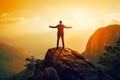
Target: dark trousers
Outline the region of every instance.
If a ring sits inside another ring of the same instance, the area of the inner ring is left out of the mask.
[[[63,49],[64,47],[64,34],[57,34],[57,49],[59,46],[59,42],[61,36],[62,43]]]

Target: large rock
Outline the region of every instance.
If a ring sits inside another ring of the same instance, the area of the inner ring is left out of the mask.
[[[53,49],[49,49],[46,54],[44,64],[44,68],[51,67],[52,67],[57,71],[54,73],[57,73],[61,80],[112,80],[112,79],[104,74],[100,71],[97,70],[95,66],[88,61],[79,53],[75,51],[68,48],[63,49],[61,48],[51,48]],[[45,73],[44,75],[46,75]]]
[[[120,25],[115,24],[113,25],[109,25],[109,26],[98,29],[90,38],[88,41],[86,48],[86,49],[82,54],[92,62],[96,64],[97,64],[99,57],[106,51],[104,50],[105,46],[115,45],[117,40],[118,40],[119,37],[120,39]]]
[[[44,80],[60,80],[60,79],[56,71],[53,67],[48,67],[44,69]]]

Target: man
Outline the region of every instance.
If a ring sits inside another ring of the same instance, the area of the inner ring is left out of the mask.
[[[62,24],[62,21],[59,21],[59,24],[56,26],[48,26],[51,28],[57,28],[58,29],[57,36],[57,49],[59,46],[59,41],[60,37],[61,37],[63,48],[65,47],[64,42],[64,28],[73,28],[71,27],[67,27]]]

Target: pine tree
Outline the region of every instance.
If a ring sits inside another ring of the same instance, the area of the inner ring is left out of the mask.
[[[118,41],[117,41],[115,46],[105,46],[105,50],[107,51],[103,54],[103,56],[99,58],[99,62],[98,63],[102,65],[101,69],[102,68],[104,72],[108,74],[116,80],[120,80],[120,39],[119,37]]]

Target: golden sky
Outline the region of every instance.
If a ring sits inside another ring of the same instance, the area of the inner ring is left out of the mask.
[[[48,25],[55,25],[57,24],[59,20],[63,20],[63,23],[66,25],[70,25],[74,27],[74,29],[80,29],[81,31],[85,31],[91,29],[96,29],[100,26],[105,24],[105,25],[111,22],[119,22],[120,15],[120,4],[119,6],[120,0],[0,0],[0,26],[12,26],[12,30],[16,30],[19,29],[19,31],[24,32],[32,32],[36,33],[49,31]]]
[[[100,27],[108,25],[114,23],[120,23],[120,0],[0,0],[0,31],[1,37],[12,37],[19,36],[27,34],[35,34],[51,32],[55,32],[55,30],[49,29],[48,26],[51,25],[57,25],[60,19],[61,20],[62,20],[64,25],[68,26],[72,26],[74,27],[70,30],[65,30],[66,32],[66,36],[69,37],[72,35],[79,34],[83,35],[81,37],[85,40],[84,44],[94,32],[96,30]]]

